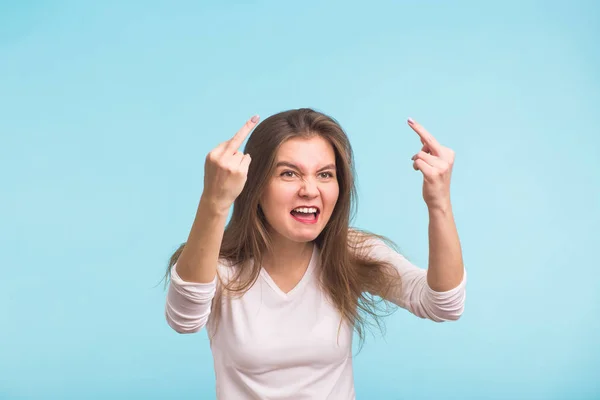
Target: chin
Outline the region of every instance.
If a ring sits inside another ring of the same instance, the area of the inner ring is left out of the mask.
[[[320,232],[312,233],[301,233],[295,232],[297,233],[288,233],[287,238],[295,242],[302,243],[312,242],[313,241],[319,236]]]
[[[315,226],[313,229],[297,229],[292,228],[287,230],[286,234],[284,236],[290,240],[296,242],[301,243],[305,243],[314,241],[321,233],[323,229],[318,229],[317,230]]]

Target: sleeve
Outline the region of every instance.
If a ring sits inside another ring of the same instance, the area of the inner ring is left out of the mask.
[[[458,320],[464,311],[466,295],[466,283],[467,275],[465,269],[462,282],[455,288],[442,292],[438,292],[431,289],[427,282],[427,270],[415,266],[402,255],[392,249],[378,238],[373,244],[370,255],[377,259],[388,262],[395,267],[399,273],[401,284],[392,286],[393,288],[386,300],[391,302],[421,318],[439,322]]]
[[[166,300],[165,315],[168,325],[179,333],[194,333],[200,331],[207,323],[211,310],[211,305],[216,291],[217,281],[217,276],[211,283],[199,283],[183,281],[177,273],[175,264],[171,269],[171,277]]]

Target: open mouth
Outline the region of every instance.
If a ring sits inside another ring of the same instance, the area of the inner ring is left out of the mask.
[[[295,209],[290,212],[293,218],[300,222],[305,223],[317,223],[320,212],[320,209],[313,207],[301,207],[296,209]]]

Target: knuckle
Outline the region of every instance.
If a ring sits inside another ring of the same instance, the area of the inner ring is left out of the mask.
[[[216,150],[212,150],[212,151],[208,153],[207,158],[207,160],[212,162],[215,163],[217,162],[219,158],[217,153]]]
[[[218,163],[219,168],[223,171],[228,173],[232,171],[230,171],[230,166],[222,160],[221,159]]]

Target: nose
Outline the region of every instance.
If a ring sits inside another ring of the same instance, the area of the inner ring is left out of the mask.
[[[310,179],[303,179],[303,182],[299,190],[299,195],[302,197],[309,198],[313,198],[319,195],[319,192],[317,184],[312,180]]]

